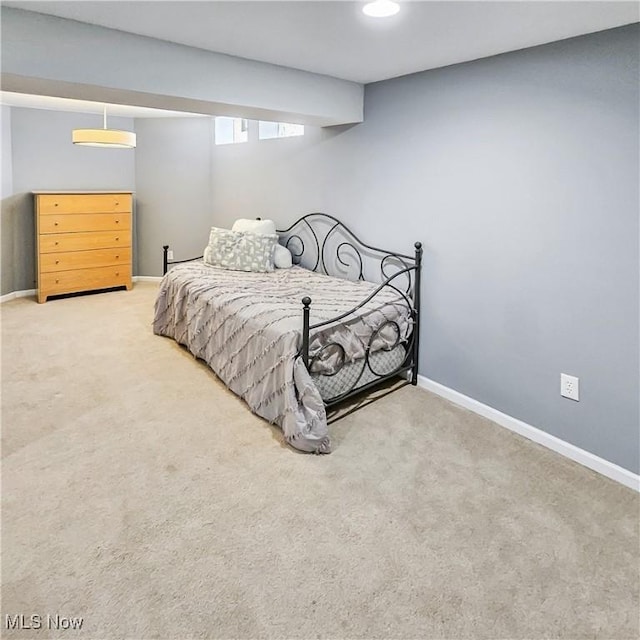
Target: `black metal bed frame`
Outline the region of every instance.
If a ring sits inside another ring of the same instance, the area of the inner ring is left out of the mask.
[[[281,243],[291,251],[294,263],[313,271],[344,278],[350,269],[358,280],[365,280],[365,263],[368,267],[378,264],[381,281],[377,288],[355,307],[331,319],[311,324],[310,315],[312,300],[308,296],[302,297],[302,346],[299,354],[310,373],[315,359],[327,348],[337,348],[343,360],[337,371],[330,374],[313,374],[335,376],[345,363],[343,347],[335,342],[324,344],[320,352],[311,357],[309,353],[310,335],[313,331],[339,321],[353,314],[370,302],[381,291],[391,289],[400,295],[410,308],[412,329],[404,338],[399,327],[395,321],[386,321],[374,330],[366,347],[361,369],[350,388],[336,396],[324,401],[327,408],[400,375],[410,374],[411,385],[417,385],[420,323],[420,290],[422,253],[422,242],[415,242],[413,256],[385,250],[364,243],[345,225],[332,215],[321,213],[312,213],[303,216],[286,229],[277,231]],[[386,326],[393,326],[396,336],[395,344],[383,349],[390,352],[401,344],[406,351],[400,366],[381,374],[375,371],[370,360],[372,343]],[[168,260],[169,245],[163,245],[163,275],[170,265],[200,260],[202,256],[185,260]],[[374,377],[369,383],[358,385],[367,368]],[[334,262],[328,262],[328,253],[333,250]],[[407,285],[402,286],[403,279]]]

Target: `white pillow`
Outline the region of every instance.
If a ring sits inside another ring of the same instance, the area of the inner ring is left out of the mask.
[[[273,258],[275,267],[281,269],[292,268],[292,255],[290,251],[285,247],[277,243],[275,246]]]
[[[276,233],[276,228],[273,220],[237,219],[232,226],[232,231],[246,232],[264,235],[272,235]]]
[[[232,231],[243,232],[265,235],[272,235],[276,233],[276,229],[274,221],[269,219],[262,220],[252,219],[237,219],[232,226]],[[274,266],[281,269],[292,267],[292,256],[289,250],[282,245],[276,244],[273,256]]]

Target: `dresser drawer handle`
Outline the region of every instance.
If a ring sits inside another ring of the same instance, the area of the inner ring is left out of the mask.
[[[117,255],[116,254],[115,259],[119,259],[119,255]]]
[[[55,264],[59,264],[59,260],[57,260],[56,259]]]
[[[115,221],[117,225],[119,222],[119,220],[118,220]]]
[[[114,275],[119,276],[119,272],[115,272],[117,273]]]
[[[56,278],[56,284],[60,283],[59,282],[58,278],[57,280]]]
[[[56,247],[59,243],[57,240],[55,243],[55,245]]]
[[[115,206],[118,206],[119,204],[119,202],[115,202]]]
[[[59,223],[56,221],[55,223],[54,221],[54,226],[58,226]]]
[[[116,236],[115,241],[119,241],[119,237],[117,237]]]
[[[55,204],[54,202],[54,206],[57,207],[58,205],[57,201]]]

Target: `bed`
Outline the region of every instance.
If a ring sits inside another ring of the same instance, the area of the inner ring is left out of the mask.
[[[387,251],[362,243],[346,226],[329,214],[316,213],[305,215],[288,228],[278,231],[278,242],[292,253],[294,266],[267,272],[238,271],[212,266],[200,258],[168,261],[168,245],[163,246],[163,277],[156,300],[153,327],[155,334],[169,337],[188,348],[195,357],[202,359],[231,390],[242,398],[254,413],[281,427],[288,444],[305,452],[330,453],[331,443],[327,421],[327,409],[359,393],[400,375],[416,385],[422,245],[416,241],[414,256]]]

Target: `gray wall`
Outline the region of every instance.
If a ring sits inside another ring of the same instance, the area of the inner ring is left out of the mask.
[[[13,226],[9,221],[14,220],[11,212],[13,189],[12,164],[11,117],[11,108],[2,105],[0,118],[1,132],[1,197],[0,220],[0,248],[1,252],[0,277],[0,293],[4,294],[13,290],[13,277],[14,249]]]
[[[212,219],[211,172],[211,144],[213,133],[213,118],[136,119],[137,146],[135,156],[136,168],[138,253],[139,259],[139,274],[144,275],[162,275],[162,245],[170,244],[175,253],[175,260],[201,255],[207,242]]]
[[[10,108],[10,149],[5,149],[3,117],[3,170],[6,162],[12,166],[12,186],[10,195],[5,193],[4,176],[2,200],[2,255],[1,259],[2,277],[2,294],[17,290],[31,289],[35,287],[35,234],[32,190],[135,190],[135,172],[134,151],[119,149],[105,149],[74,146],[71,141],[71,131],[75,128],[102,128],[102,116],[33,109]],[[133,118],[108,118],[109,127],[132,130],[134,125]],[[5,157],[10,150],[10,158]]]
[[[367,140],[363,206],[352,217],[356,229],[375,224],[374,240],[383,240],[385,230],[400,226],[404,238],[420,237],[426,245],[421,373],[441,383],[633,471],[639,472],[639,391],[638,112],[638,25],[372,86],[366,96],[366,122],[354,137]],[[560,371],[580,377],[582,399],[578,404],[559,396]]]
[[[258,141],[257,123],[250,121],[249,142],[243,144],[214,146],[212,152],[212,172],[213,210],[216,223],[231,224],[236,217],[272,217],[281,228],[286,223],[293,222],[303,213],[314,211],[326,211],[348,222],[364,210],[364,189],[371,189],[365,183],[366,151],[367,137],[362,125],[321,129],[306,126],[305,136]],[[391,241],[398,249],[411,249],[413,243],[407,244],[401,236],[395,234]],[[389,241],[389,233],[383,233],[385,240]]]
[[[201,255],[212,225],[230,227],[237,217],[272,217],[281,225],[295,220],[302,212],[317,210],[336,212],[347,218],[350,210],[343,195],[349,191],[349,184],[342,179],[343,165],[331,162],[331,152],[323,146],[340,134],[341,128],[324,129],[308,126],[304,137],[261,141],[257,141],[257,122],[249,121],[250,141],[242,144],[214,145],[213,118],[200,119],[171,118],[167,119],[136,119],[137,146],[135,156],[139,246],[139,274],[158,277],[162,272],[161,249],[163,244],[170,244],[177,259]],[[339,149],[342,161],[355,156],[355,148]]]
[[[347,129],[311,131],[304,139],[251,142],[244,145],[212,147],[212,221],[221,224],[240,216],[269,215],[282,225],[311,210],[324,210],[340,217],[370,242],[406,252],[418,238],[425,246],[420,373],[632,471],[639,472],[639,363],[638,24],[505,55],[370,85],[365,90],[365,123]],[[559,397],[560,372],[580,377],[582,398],[578,403]]]
[[[13,193],[13,188],[11,138],[11,109],[3,105],[0,112],[1,138],[1,190],[0,194],[3,199]]]

